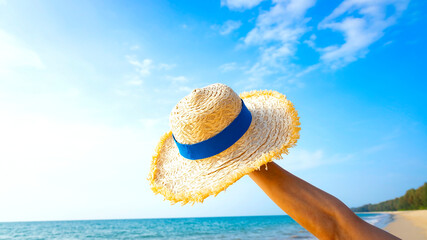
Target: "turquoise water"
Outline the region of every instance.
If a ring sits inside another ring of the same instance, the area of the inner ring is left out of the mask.
[[[250,217],[228,217],[194,218],[156,219],[103,220],[73,221],[24,222],[0,223],[0,239],[117,239],[315,239],[313,236],[288,216],[252,216]],[[387,214],[358,214],[361,218],[370,223],[383,228],[387,223],[391,221],[391,216]]]

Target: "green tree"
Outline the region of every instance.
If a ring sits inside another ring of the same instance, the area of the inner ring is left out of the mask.
[[[391,200],[384,201],[377,204],[369,204],[361,206],[362,207],[352,208],[353,211],[358,212],[382,211],[408,210],[427,209],[427,181],[422,186],[416,189],[410,189],[402,196],[398,198]]]

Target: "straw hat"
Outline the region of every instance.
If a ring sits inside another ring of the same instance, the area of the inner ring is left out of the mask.
[[[291,102],[283,95],[275,91],[253,91],[240,94],[240,98],[230,87],[223,84],[214,84],[206,87],[194,90],[177,104],[170,114],[170,124],[172,130],[163,135],[155,150],[152,160],[150,173],[148,178],[153,192],[162,194],[165,198],[173,203],[179,202],[183,204],[201,202],[210,195],[216,195],[247,174],[275,159],[282,159],[281,154],[287,154],[289,148],[295,145],[299,137],[299,118]]]

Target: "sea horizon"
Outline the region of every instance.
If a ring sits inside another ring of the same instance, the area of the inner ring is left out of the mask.
[[[197,218],[211,218],[242,217],[258,217],[267,216],[265,217],[272,216],[290,216],[286,214],[277,214],[275,215],[248,215],[218,216],[212,216],[186,217],[162,217],[134,218],[109,218],[89,219],[69,219],[49,220],[28,220],[8,221],[0,221],[0,223],[5,223],[24,222],[45,222],[66,221],[89,221],[116,220],[141,220],[162,219],[176,219]]]
[[[265,217],[286,216],[290,216],[287,214],[268,214],[266,215],[232,215],[226,216],[228,215],[222,216],[204,216],[190,217],[192,216],[184,217],[150,217],[144,218],[146,217],[138,218],[104,218],[82,219],[66,219],[44,220],[20,220],[4,221],[0,221],[0,223],[17,223],[24,222],[22,223],[29,222],[60,222],[65,221],[63,222],[70,221],[100,221],[107,220],[105,221],[112,220],[141,220],[164,219],[180,219],[203,218],[225,218],[230,217],[228,218],[239,217]],[[387,214],[391,212],[396,212],[394,211],[384,211],[382,212],[377,211],[373,212],[354,212],[356,215],[361,214]]]
[[[233,216],[211,217],[159,218],[104,219],[88,220],[31,221],[15,222],[0,222],[0,239],[108,239],[167,239],[171,238],[176,239],[249,239],[315,239],[315,237],[296,222],[288,215],[259,215],[257,216]],[[383,228],[389,223],[393,221],[392,214],[383,213],[366,213],[357,215],[367,222],[378,227]]]

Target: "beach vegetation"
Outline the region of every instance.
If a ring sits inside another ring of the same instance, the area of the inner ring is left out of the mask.
[[[410,210],[416,210],[427,209],[427,181],[422,186],[416,189],[409,189],[404,195],[400,197],[375,204],[367,204],[360,207],[352,208],[353,212],[362,212],[383,211],[387,211]]]

